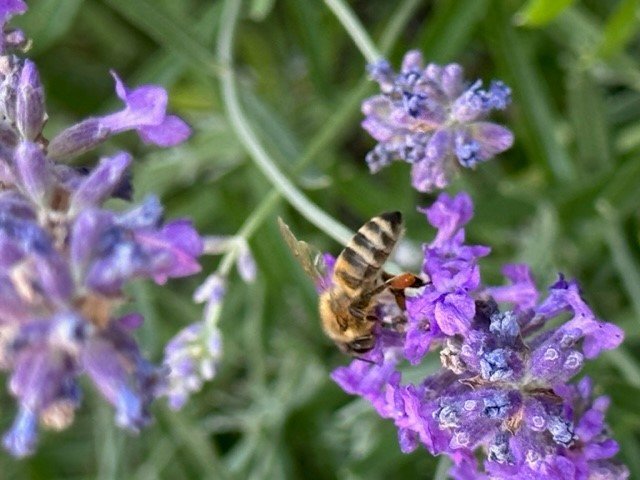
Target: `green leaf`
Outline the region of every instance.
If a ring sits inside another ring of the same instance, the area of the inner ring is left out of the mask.
[[[613,262],[618,271],[628,297],[635,310],[637,317],[640,322],[640,267],[634,257],[632,250],[625,237],[620,221],[619,214],[612,205],[603,199],[599,199],[596,205],[598,211],[602,217],[603,221],[603,229]]]
[[[637,31],[640,24],[639,18],[640,12],[640,0],[622,0],[606,22],[598,48],[598,55],[607,58],[615,54],[620,52]]]
[[[515,30],[510,24],[504,7],[497,7],[487,21],[486,34],[491,43],[494,58],[502,64],[502,68],[508,75],[507,82],[518,86],[514,90],[514,104],[518,105],[523,115],[523,126],[526,130],[526,137],[524,138],[531,161],[545,162],[545,168],[558,180],[566,181],[574,178],[576,173],[574,165],[565,148],[560,142],[556,133],[559,120],[551,96],[543,79],[543,73],[532,55],[523,32]]]
[[[530,0],[514,17],[515,23],[522,26],[537,27],[544,26],[552,21],[565,10],[573,4],[576,0]]]
[[[170,12],[162,7],[148,0],[137,0],[133,2],[126,0],[104,0],[107,4],[117,11],[168,50],[176,52],[185,57],[196,67],[211,72],[219,72],[222,67],[216,64],[211,52],[194,34],[187,19],[178,17],[175,12]]]
[[[252,20],[257,21],[261,21],[265,19],[269,14],[272,11],[275,0],[253,0],[249,8],[249,16]]]
[[[579,154],[576,163],[583,175],[591,175],[601,173],[613,168],[610,150],[610,145],[607,127],[607,120],[601,90],[595,82],[590,72],[582,68],[575,62],[569,70],[567,77],[567,105],[573,130],[573,137],[577,145]]]

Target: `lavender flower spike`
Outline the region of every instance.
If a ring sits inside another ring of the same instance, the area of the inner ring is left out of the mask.
[[[15,30],[10,30],[5,28],[6,23],[10,20],[11,17],[25,13],[27,9],[26,3],[22,0],[0,0],[0,30],[2,34],[0,37],[0,53],[4,53],[5,48],[5,44],[11,46],[18,46],[22,44],[23,35],[17,35]],[[18,38],[21,41],[14,41]]]
[[[169,406],[175,410],[182,408],[187,401],[191,393],[199,391],[205,381],[213,378],[222,354],[222,342],[221,335],[217,327],[209,320],[216,317],[216,310],[219,311],[226,291],[226,282],[219,274],[212,274],[205,281],[194,293],[194,302],[205,304],[204,315],[204,321],[194,323],[181,330],[166,346],[163,364],[168,372],[167,381],[162,394],[168,398]]]
[[[454,479],[481,479],[580,480],[592,478],[624,479],[629,477],[629,470],[614,459],[619,447],[611,437],[604,419],[609,400],[605,397],[593,397],[591,382],[586,376],[574,383],[586,360],[596,357],[601,351],[616,348],[623,341],[623,331],[615,325],[598,320],[581,297],[577,282],[559,277],[541,303],[529,267],[522,265],[510,265],[503,271],[512,284],[503,288],[482,285],[477,259],[488,252],[487,247],[465,245],[463,225],[470,220],[473,207],[466,193],[451,197],[442,193],[433,206],[425,210],[428,220],[439,230],[434,240],[424,247],[423,271],[433,282],[407,296],[406,325],[404,329],[381,331],[375,348],[367,358],[371,363],[354,360],[350,366],[336,369],[331,376],[346,392],[366,398],[381,416],[395,421],[401,450],[409,453],[421,444],[433,455],[448,455],[455,463],[450,473]],[[402,375],[409,372],[410,366],[399,368],[403,357],[413,364],[419,364],[429,349],[439,351],[442,369],[416,382],[402,382]],[[509,308],[501,308],[496,299],[507,304]]]
[[[134,128],[157,144],[170,145],[185,139],[190,132],[183,121],[166,115],[167,93],[159,87],[143,87],[129,91],[116,76],[118,93],[128,105],[123,112],[100,118],[96,117],[68,129],[49,143],[42,132],[47,116],[44,92],[35,63],[5,52],[0,55],[0,112],[5,120],[0,127],[0,308],[0,367],[9,376],[9,392],[17,401],[17,416],[2,438],[2,445],[17,458],[31,454],[36,447],[40,427],[59,430],[71,425],[81,400],[80,378],[85,375],[106,400],[114,406],[116,425],[135,433],[151,421],[150,404],[166,389],[167,370],[148,361],[132,335],[143,319],[139,314],[118,315],[116,309],[128,300],[122,291],[133,278],[148,278],[161,285],[171,278],[193,274],[200,269],[197,259],[203,250],[203,241],[188,219],[165,221],[160,201],[151,195],[142,205],[118,211],[107,210],[103,204],[111,198],[130,199],[129,166],[134,159],[124,151],[103,159],[94,167],[70,167],[64,163],[81,151],[86,151],[113,133]],[[27,8],[21,1],[0,1],[0,16],[5,23],[10,16]],[[2,22],[2,38],[6,40],[8,31]],[[6,41],[3,47],[16,45]]]
[[[483,89],[481,80],[468,85],[464,82],[462,67],[456,64],[441,66],[432,63],[424,66],[422,56],[419,51],[409,51],[404,57],[400,73],[395,74],[385,59],[369,67],[370,76],[380,84],[381,94],[366,99],[361,106],[365,117],[361,125],[378,143],[365,158],[373,174],[394,160],[402,160],[412,164],[412,184],[418,191],[427,192],[446,187],[455,171],[460,167],[473,168],[477,165],[510,148],[513,142],[513,134],[506,128],[485,120],[492,110],[506,108],[510,102],[511,90],[501,81],[493,81],[487,89]]]

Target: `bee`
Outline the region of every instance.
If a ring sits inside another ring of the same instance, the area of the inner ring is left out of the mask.
[[[376,342],[375,327],[379,321],[376,310],[379,295],[388,289],[393,294],[399,307],[404,310],[404,289],[422,287],[425,283],[418,277],[408,272],[394,276],[381,269],[404,232],[401,212],[385,212],[373,218],[364,224],[350,240],[336,259],[332,274],[329,278],[323,256],[319,251],[305,242],[297,240],[289,228],[282,220],[278,219],[281,232],[286,242],[307,273],[315,282],[320,292],[319,299],[319,312],[324,332],[336,343],[340,350],[354,357],[359,358],[374,348]]]

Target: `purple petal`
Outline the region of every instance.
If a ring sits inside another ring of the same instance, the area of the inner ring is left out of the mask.
[[[421,71],[424,67],[424,63],[422,53],[418,50],[411,50],[404,54],[401,66],[401,72],[405,73],[415,71]]]
[[[166,388],[162,394],[168,397],[170,406],[174,410],[180,409],[186,402],[191,394],[201,388],[205,380],[210,380],[215,374],[222,352],[222,343],[220,333],[217,329],[207,328],[201,321],[188,326],[179,332],[166,346],[163,364],[169,371]]]
[[[35,140],[41,133],[46,117],[44,101],[44,93],[35,64],[29,60],[25,60],[23,65],[17,90],[16,107],[16,124],[23,138],[30,141]]]
[[[448,98],[453,100],[462,93],[464,86],[464,70],[459,64],[454,63],[443,66],[441,81],[443,91]]]
[[[115,81],[116,85],[116,92],[118,96],[125,104],[125,110],[118,114],[118,121],[114,123],[116,130],[122,130],[140,126],[155,125],[160,125],[165,119],[168,96],[166,90],[162,87],[151,85],[145,85],[129,90],[124,84],[114,70],[110,72]],[[107,124],[110,124],[106,117],[102,120]]]
[[[360,125],[375,139],[380,142],[389,142],[396,134],[396,127],[388,118],[391,111],[391,105],[388,99],[382,96],[375,96],[363,101],[361,107],[362,113],[366,116]]]
[[[62,306],[71,301],[74,285],[65,259],[57,255],[53,255],[48,257],[38,256],[33,256],[34,270],[37,277],[37,282],[40,292],[46,297],[48,301]]]
[[[143,141],[148,144],[153,144],[162,147],[170,147],[182,143],[191,136],[191,129],[188,124],[178,117],[173,115],[168,115],[160,125],[144,126],[138,129],[138,133]]]
[[[488,160],[496,155],[505,151],[513,145],[514,139],[513,133],[509,129],[497,124],[489,122],[479,122],[471,124],[468,128],[471,137],[479,143],[480,149],[478,157],[482,161]]]
[[[250,283],[254,281],[256,277],[256,271],[257,269],[255,261],[246,241],[243,240],[239,250],[236,266],[240,276],[245,282]]]
[[[4,23],[12,16],[25,13],[27,9],[26,3],[22,0],[2,0],[0,3],[0,17]]]
[[[11,428],[3,437],[3,445],[10,453],[16,457],[24,457],[33,453],[38,439],[38,417],[34,412],[27,408],[22,407],[19,412]]]
[[[441,193],[431,207],[418,210],[426,214],[428,222],[439,230],[435,239],[430,243],[431,247],[439,247],[448,243],[454,236],[473,216],[473,203],[470,196],[466,192],[462,192],[453,197],[450,196],[446,193]]]
[[[48,162],[39,146],[30,142],[21,142],[18,147],[14,156],[17,169],[20,179],[21,186],[27,196],[32,199],[35,203],[43,205],[45,203],[52,186],[52,177]]]
[[[585,336],[583,346],[583,350],[586,358],[590,359],[598,356],[602,350],[611,350],[616,348],[621,344],[624,339],[624,331],[614,324],[597,321],[597,323],[591,326],[588,330],[584,330]]]
[[[499,303],[511,303],[514,307],[516,311],[523,311],[533,309],[537,302],[539,295],[530,267],[525,264],[508,264],[503,267],[502,272],[512,283],[512,285],[487,288],[487,292]]]
[[[148,392],[133,390],[131,386],[131,374],[126,370],[136,366],[126,359],[125,352],[119,350],[120,346],[112,345],[107,339],[94,338],[88,346],[83,350],[82,363],[88,374],[106,399],[116,407],[116,420],[119,426],[135,432],[149,423],[150,419],[148,409]]]
[[[143,203],[117,216],[117,224],[128,229],[141,229],[150,228],[154,229],[159,227],[162,222],[164,211],[163,207],[158,198],[154,195],[150,195],[144,199]]]
[[[136,239],[144,246],[170,254],[171,261],[164,267],[153,272],[153,279],[160,284],[165,283],[169,277],[187,276],[200,271],[200,266],[196,259],[202,252],[203,246],[202,240],[192,225],[191,220],[175,220],[165,225],[159,233],[150,235],[141,232],[136,234]]]
[[[194,302],[199,303],[203,303],[205,302],[218,304],[221,303],[226,291],[226,283],[224,278],[215,273],[208,276],[205,281],[194,291],[193,298]]]
[[[71,200],[71,211],[77,212],[88,207],[98,206],[111,196],[113,192],[121,183],[132,160],[132,156],[127,153],[123,152],[110,157],[103,158],[100,162],[80,184],[77,189],[72,195]]]
[[[462,294],[449,294],[440,302],[436,304],[434,315],[439,327],[446,335],[465,334],[468,330],[475,314],[475,302],[470,296]]]
[[[103,123],[102,119],[98,118],[89,118],[64,130],[57,135],[50,141],[47,151],[50,159],[60,161],[67,161],[72,158],[90,150],[102,143],[112,135],[112,128]]]
[[[102,242],[103,235],[114,225],[114,218],[110,213],[96,209],[88,209],[81,213],[76,219],[71,230],[70,248],[70,256],[73,273],[75,280],[82,285],[85,274],[91,263],[94,259],[96,249]]]
[[[115,321],[117,325],[121,328],[126,331],[131,331],[139,329],[143,325],[144,321],[144,316],[138,313],[133,312],[122,316]]]
[[[440,189],[444,188],[448,185],[451,174],[446,165],[431,162],[427,160],[422,160],[413,164],[411,170],[411,183],[414,188],[421,192],[430,192],[436,189]]]

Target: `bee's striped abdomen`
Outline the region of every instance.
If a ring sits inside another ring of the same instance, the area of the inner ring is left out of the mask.
[[[388,212],[375,217],[363,225],[349,242],[337,259],[334,270],[334,276],[338,282],[352,290],[356,290],[369,283],[375,281],[377,274],[391,253],[402,233],[402,216],[400,212]]]

